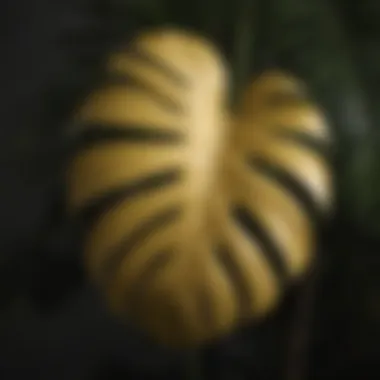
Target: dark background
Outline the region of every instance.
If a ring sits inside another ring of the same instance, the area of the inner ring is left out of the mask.
[[[380,320],[379,240],[377,231],[376,170],[377,158],[363,152],[376,152],[378,138],[377,125],[380,76],[377,55],[379,36],[376,26],[380,12],[375,2],[363,1],[355,5],[340,2],[293,0],[256,1],[252,17],[253,73],[264,67],[277,65],[289,68],[306,80],[335,123],[339,150],[336,165],[339,199],[335,216],[322,235],[317,274],[298,289],[293,290],[276,315],[260,326],[250,326],[223,341],[191,353],[171,352],[155,346],[135,331],[120,327],[108,316],[95,292],[83,277],[76,231],[65,221],[62,204],[62,170],[65,154],[64,131],[75,103],[86,93],[99,75],[101,58],[115,45],[141,28],[167,19],[202,30],[208,30],[231,61],[236,41],[235,26],[245,2],[224,2],[222,7],[208,2],[167,2],[169,11],[159,1],[9,0],[0,4],[2,48],[1,67],[0,190],[0,379],[83,380],[131,378],[199,378],[198,365],[205,379],[323,379],[344,377],[363,379],[380,378],[380,372],[377,364]],[[322,2],[328,8],[319,9]]]

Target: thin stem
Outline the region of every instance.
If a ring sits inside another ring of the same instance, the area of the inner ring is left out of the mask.
[[[254,36],[253,20],[255,0],[241,0],[238,7],[237,14],[237,18],[235,22],[234,51],[233,71],[234,75],[234,86],[232,94],[232,104],[235,105],[238,100],[240,92],[245,86],[248,79],[250,69],[252,54],[252,48]]]
[[[185,354],[185,375],[184,379],[187,380],[204,380],[203,369],[200,350],[195,349],[190,351]]]
[[[313,318],[319,282],[320,270],[318,263],[316,263],[313,271],[301,291],[297,300],[295,313],[290,330],[288,353],[286,364],[284,380],[302,380],[306,379],[308,370],[309,349],[310,343]]]

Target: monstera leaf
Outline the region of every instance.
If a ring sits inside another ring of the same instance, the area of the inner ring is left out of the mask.
[[[329,134],[321,111],[307,100],[303,87],[291,78],[275,72],[261,76],[247,90],[235,114],[228,110],[228,69],[215,48],[206,39],[174,30],[162,30],[143,34],[129,47],[111,56],[106,67],[107,80],[85,100],[76,117],[77,149],[69,168],[68,183],[69,205],[72,212],[83,218],[88,228],[85,243],[85,259],[89,274],[104,291],[111,309],[123,318],[130,318],[162,342],[177,345],[200,343],[226,333],[245,321],[266,315],[274,307],[287,285],[304,274],[311,264],[315,242],[315,231],[310,211],[323,216],[330,207],[332,182],[322,153],[328,148]]]
[[[333,3],[344,3],[339,1],[299,0],[275,0],[270,2],[260,2],[260,24],[257,28],[257,48],[254,55],[260,60],[265,56],[270,58],[263,65],[272,64],[290,71],[306,82],[312,95],[323,108],[332,125],[337,148],[335,158],[339,205],[344,217],[363,230],[377,232],[379,226],[378,209],[380,193],[378,171],[378,134],[375,129],[376,121],[372,117],[376,112],[377,86],[368,91],[368,81],[375,87],[373,62],[377,50],[367,45],[373,43],[375,34],[372,26],[369,37],[369,24],[374,25],[374,2],[368,1],[350,6],[345,3],[343,10]],[[351,15],[348,20],[344,17],[347,12]],[[368,38],[362,38],[366,33]]]

